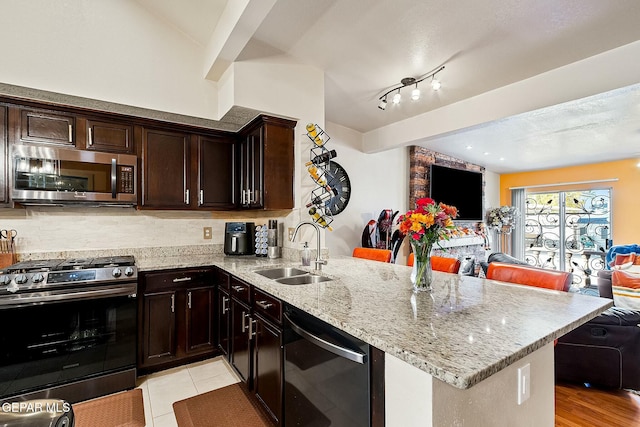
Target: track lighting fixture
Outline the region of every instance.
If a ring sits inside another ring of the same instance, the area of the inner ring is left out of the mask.
[[[378,109],[385,110],[387,105],[387,96],[393,92],[397,92],[392,96],[392,104],[398,104],[401,102],[402,96],[399,90],[407,86],[415,85],[415,87],[411,93],[411,99],[415,101],[419,100],[421,95],[420,89],[419,89],[417,84],[431,77],[431,86],[434,91],[441,89],[441,82],[434,76],[446,67],[442,66],[440,68],[420,78],[406,77],[401,80],[400,85],[392,88],[379,97]]]

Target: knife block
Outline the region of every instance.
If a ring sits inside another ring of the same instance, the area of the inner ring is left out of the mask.
[[[3,268],[11,265],[15,263],[15,253],[0,253],[0,268]]]

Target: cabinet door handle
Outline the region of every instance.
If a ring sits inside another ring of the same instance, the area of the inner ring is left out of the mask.
[[[174,283],[190,281],[192,280],[192,278],[188,276],[186,277],[179,278],[175,278],[172,280]]]
[[[256,305],[257,305],[264,310],[268,310],[269,308],[273,306],[273,304],[265,300],[261,301],[256,301]]]
[[[240,285],[234,285],[236,286],[232,286],[232,289],[237,292],[239,293],[244,291],[245,287]]]
[[[203,205],[203,202],[204,196],[202,188],[199,192],[199,205]]]
[[[93,145],[92,133],[92,129],[90,126],[88,129],[88,136],[89,142],[88,140],[88,145],[91,146]]]
[[[187,295],[188,297],[188,308],[191,309],[192,307],[192,293],[190,290]]]
[[[253,329],[253,325],[257,323],[255,319],[254,321],[250,316],[249,321],[249,338],[250,338],[256,335],[256,332],[254,328]]]
[[[174,313],[175,311],[175,294],[172,294],[171,299],[171,312]]]
[[[69,136],[69,142],[72,143],[73,141],[73,125],[69,124],[68,127],[69,133],[68,138]]]
[[[248,315],[245,311],[242,311],[242,332],[244,332],[245,331],[247,327],[245,319],[249,316]]]
[[[186,189],[185,192],[185,199],[184,201],[188,206],[190,198],[189,195],[189,189]]]
[[[229,311],[229,307],[226,305],[229,301],[229,298],[223,296],[222,303],[222,312],[225,313]]]

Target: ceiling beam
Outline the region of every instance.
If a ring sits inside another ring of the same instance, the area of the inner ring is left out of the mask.
[[[218,81],[224,72],[236,59],[274,5],[277,0],[229,0],[207,45],[205,51],[204,75],[207,80]]]

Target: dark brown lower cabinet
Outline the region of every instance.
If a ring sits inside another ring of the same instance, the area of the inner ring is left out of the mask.
[[[138,368],[142,373],[179,365],[218,354],[216,343],[216,320],[215,287],[211,269],[187,269],[163,272],[153,272],[142,274],[139,286],[142,296],[139,300],[139,337]]]
[[[211,286],[196,288],[190,288],[186,289],[187,304],[185,313],[186,321],[185,335],[186,339],[185,350],[187,353],[191,353],[203,351],[209,351],[214,348],[214,292],[215,287]]]
[[[230,334],[231,318],[231,310],[230,306],[231,300],[228,291],[221,286],[218,289],[217,299],[218,321],[218,337],[219,349],[227,358],[229,361],[231,346]]]
[[[269,412],[274,420],[278,422],[281,420],[282,411],[283,369],[283,338],[282,329],[272,324],[257,314],[255,317],[255,328],[253,360],[254,364],[253,375],[253,390],[258,398]]]
[[[170,308],[175,306],[176,291],[165,291],[164,292],[150,293],[144,294],[143,299],[143,308],[144,316],[142,336],[143,338],[143,351],[142,358],[145,364],[149,365],[162,363],[174,359],[176,355],[176,324],[175,311]]]
[[[240,376],[242,380],[250,385],[251,361],[251,352],[252,348],[248,325],[251,320],[251,315],[249,306],[242,303],[235,298],[231,298],[231,304],[232,322],[231,327],[232,349],[230,362]]]
[[[239,375],[270,415],[275,425],[282,426],[283,400],[283,333],[281,323],[281,301],[231,276],[230,285],[230,337],[231,343],[229,361]]]

